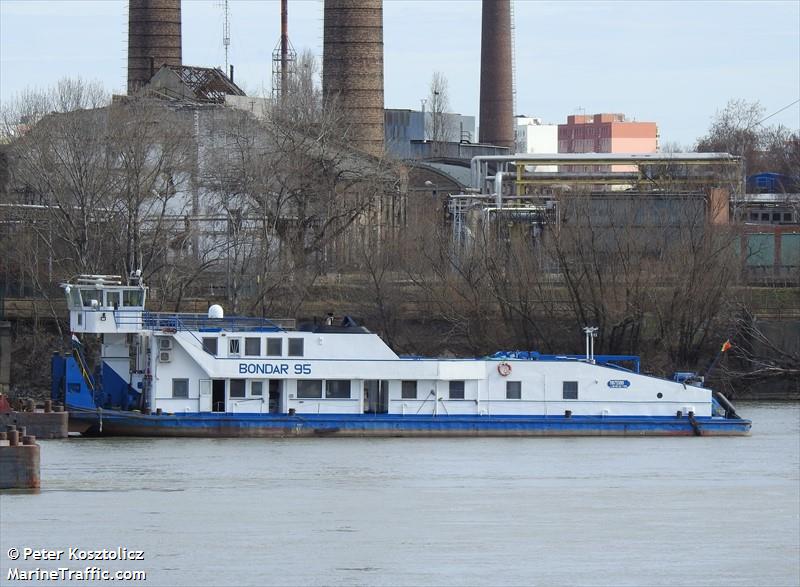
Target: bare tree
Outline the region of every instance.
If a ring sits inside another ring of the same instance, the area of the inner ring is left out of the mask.
[[[425,122],[425,134],[433,143],[434,156],[441,154],[442,144],[454,140],[455,134],[449,113],[450,107],[448,85],[447,78],[440,72],[434,72],[431,79],[427,102],[429,109]]]
[[[764,107],[757,101],[751,102],[741,99],[735,99],[729,101],[723,110],[717,112],[707,134],[698,140],[695,149],[700,152],[727,152],[744,158],[746,174],[752,174],[765,171],[772,171],[794,176],[800,166],[800,134],[785,127],[764,125],[766,120]]]

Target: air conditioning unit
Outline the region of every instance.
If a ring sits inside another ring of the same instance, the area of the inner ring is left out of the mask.
[[[163,338],[159,338],[159,350],[164,351],[172,350],[172,339],[167,337],[161,337]]]
[[[167,363],[171,362],[171,353],[168,351],[161,351],[159,354],[159,362],[162,363]]]

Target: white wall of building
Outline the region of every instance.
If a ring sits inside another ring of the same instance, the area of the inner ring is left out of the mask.
[[[543,154],[553,154],[558,153],[558,124],[545,124],[538,118],[521,116],[516,118],[515,137],[516,153]],[[541,172],[557,172],[557,166],[540,165],[528,167],[528,171]]]

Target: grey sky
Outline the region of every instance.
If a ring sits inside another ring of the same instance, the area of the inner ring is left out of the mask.
[[[515,0],[517,113],[541,117],[549,122],[564,122],[568,113],[623,112],[633,119],[657,121],[662,141],[676,141],[688,147],[707,130],[711,117],[732,97],[760,101],[769,115],[800,97],[800,1],[777,2],[547,2]],[[121,93],[125,87],[127,2],[123,0],[96,0],[92,1],[0,0],[0,97],[4,102],[26,87],[48,87],[66,75],[100,80],[108,89]],[[477,116],[480,48],[480,1],[445,0],[385,0],[385,107],[419,109],[434,70],[448,77],[452,110]],[[250,94],[269,89],[272,51],[279,37],[279,2],[275,0],[231,0],[231,61],[236,67],[236,79]],[[223,65],[222,30],[222,3],[218,0],[183,0],[183,54],[186,65]],[[290,37],[298,52],[306,48],[322,56],[322,0],[290,0]],[[796,104],[768,121],[800,129],[800,104]]]

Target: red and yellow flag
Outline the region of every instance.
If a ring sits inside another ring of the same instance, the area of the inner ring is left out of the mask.
[[[730,349],[733,346],[728,338],[723,344],[721,348],[721,352],[723,353]]]

